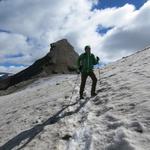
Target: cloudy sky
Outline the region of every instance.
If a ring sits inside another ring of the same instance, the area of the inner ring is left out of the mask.
[[[45,55],[49,50],[49,43],[52,43],[63,38],[67,38],[70,43],[72,44],[77,52],[81,53],[85,45],[91,45],[93,53],[99,56],[103,62],[107,63],[118,59],[124,56],[131,54],[136,51],[144,48],[150,45],[150,34],[149,30],[150,26],[150,0],[12,0],[0,0],[0,72],[17,72],[32,64],[36,60]]]

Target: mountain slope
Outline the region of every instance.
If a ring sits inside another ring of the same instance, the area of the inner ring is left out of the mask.
[[[91,80],[88,79],[85,91],[87,95],[87,99],[79,101],[78,98],[78,94],[80,81],[76,75],[58,75],[54,77],[44,78],[34,82],[25,89],[19,92],[0,97],[0,136],[0,150],[18,149],[33,150],[94,150],[149,150],[150,136],[150,91],[149,93],[150,85],[150,66],[149,68],[150,60],[150,50],[149,48],[135,54],[117,61],[117,62],[111,64],[100,70],[100,80],[97,86],[98,96],[94,98],[89,98],[89,96],[91,85]],[[99,77],[98,71],[96,70],[97,77]],[[73,96],[72,95],[72,89],[74,89]],[[74,85],[77,80],[77,84],[75,87]]]

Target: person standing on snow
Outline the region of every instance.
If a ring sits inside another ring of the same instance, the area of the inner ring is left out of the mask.
[[[80,74],[81,71],[81,81],[80,90],[79,95],[80,93],[80,99],[84,99],[83,94],[84,90],[87,77],[90,76],[92,80],[91,96],[92,97],[96,96],[97,94],[95,92],[97,81],[97,79],[93,71],[93,66],[97,64],[99,60],[99,57],[95,58],[94,54],[91,53],[91,49],[90,46],[85,46],[85,53],[81,54],[79,57],[77,61],[77,66]]]

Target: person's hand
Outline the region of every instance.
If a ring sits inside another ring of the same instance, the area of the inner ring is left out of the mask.
[[[96,58],[98,62],[100,60],[98,56]]]
[[[77,74],[80,74],[80,70],[78,69],[76,70]]]
[[[79,68],[77,68],[76,71],[77,74],[81,74],[79,73],[81,72]]]
[[[82,68],[82,66],[79,66],[78,70],[81,72]]]

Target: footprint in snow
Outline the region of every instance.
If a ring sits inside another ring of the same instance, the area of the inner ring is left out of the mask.
[[[105,92],[111,90],[111,87],[104,87],[98,90],[96,91],[99,93]]]
[[[115,130],[120,127],[123,126],[124,126],[124,122],[117,118],[111,114],[108,114],[105,116],[107,123],[108,121],[107,125],[107,129],[110,130]]]
[[[96,116],[98,117],[113,109],[112,107],[105,106],[103,107],[99,110],[96,112]]]
[[[94,104],[96,105],[100,105],[108,103],[107,95],[103,95],[102,97],[98,96],[96,96],[93,100]]]
[[[137,121],[133,121],[135,122],[131,122],[129,125],[130,128],[135,131],[139,133],[143,133],[144,132],[144,128],[143,124]]]

